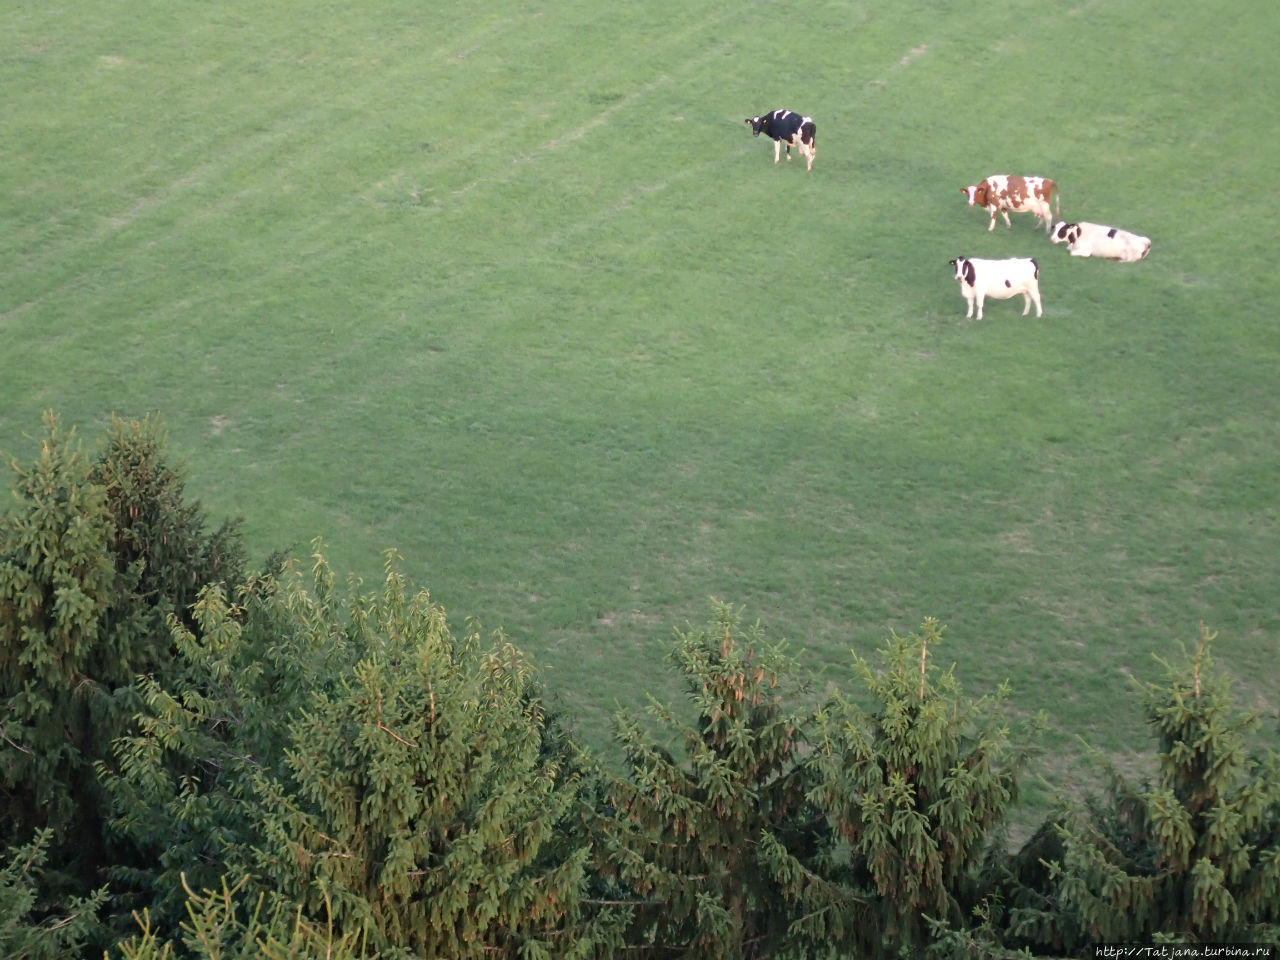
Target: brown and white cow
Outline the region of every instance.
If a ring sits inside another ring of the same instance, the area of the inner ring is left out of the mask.
[[[987,177],[979,183],[962,188],[970,206],[984,207],[990,214],[989,231],[994,230],[997,214],[1002,214],[1007,227],[1011,227],[1009,212],[1032,212],[1036,217],[1038,226],[1042,221],[1047,233],[1053,220],[1049,200],[1054,199],[1055,207],[1059,204],[1055,181],[1041,177],[1027,177],[1015,175],[993,175]]]

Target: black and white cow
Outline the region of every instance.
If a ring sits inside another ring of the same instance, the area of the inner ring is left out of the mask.
[[[1149,254],[1151,239],[1118,228],[1082,221],[1074,223],[1059,221],[1050,232],[1052,243],[1066,242],[1072,256],[1105,258],[1128,262],[1144,259]]]
[[[791,147],[795,146],[807,161],[807,171],[811,170],[816,154],[816,125],[812,118],[784,109],[779,109],[765,115],[746,119],[745,123],[752,128],[753,136],[757,137],[762,133],[772,138],[775,144],[775,163],[779,162],[782,147],[786,145],[787,161],[791,161]]]
[[[983,318],[983,303],[985,298],[1008,299],[1021,294],[1024,299],[1023,317],[1028,314],[1032,301],[1036,304],[1036,317],[1043,316],[1038,286],[1038,262],[1033,258],[1016,258],[995,260],[959,257],[948,262],[955,268],[955,279],[959,281],[961,292],[968,304],[967,318],[972,317],[976,303],[978,321]]]

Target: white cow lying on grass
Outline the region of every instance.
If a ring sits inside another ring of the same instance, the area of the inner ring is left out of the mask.
[[[1150,239],[1121,229],[1088,222],[1071,223],[1060,221],[1054,225],[1050,236],[1053,243],[1066,242],[1072,256],[1098,257],[1130,262],[1144,259],[1148,254],[1151,243]]]
[[[972,318],[976,302],[978,320],[983,319],[983,303],[985,298],[1008,299],[1020,294],[1024,299],[1023,317],[1028,314],[1033,300],[1035,304],[1037,317],[1043,316],[1038,285],[1038,262],[1033,258],[1018,258],[994,260],[959,257],[948,262],[955,268],[955,277],[960,283],[961,292],[968,304],[967,318]]]

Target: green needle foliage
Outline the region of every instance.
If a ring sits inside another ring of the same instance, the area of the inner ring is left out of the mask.
[[[240,875],[246,870],[259,835],[251,786],[256,776],[284,773],[289,723],[319,692],[337,686],[363,648],[347,626],[344,605],[333,596],[333,576],[316,543],[315,565],[308,574],[289,562],[268,575],[259,575],[234,588],[234,602],[218,584],[205,589],[189,613],[190,625],[173,615],[169,621],[176,658],[164,683],[151,676],[138,678],[141,707],[136,731],[116,740],[113,765],[98,769],[113,804],[112,831],[136,853],[132,864],[117,864],[111,871],[118,897],[130,892],[129,906],[147,907],[157,927],[172,929],[188,915],[187,887],[217,889],[224,874]]]
[[[771,865],[795,841],[805,815],[804,789],[796,763],[804,721],[795,707],[796,690],[788,681],[794,666],[782,643],[768,644],[756,625],[744,630],[731,606],[717,604],[715,621],[703,630],[677,633],[668,653],[681,674],[696,716],[691,723],[654,699],[648,711],[682,752],[674,755],[637,723],[620,714],[615,725],[630,768],[627,778],[614,777],[606,789],[611,804],[601,826],[608,857],[607,874],[634,894],[631,945],[644,955],[713,958],[777,956],[786,951],[791,915]]]
[[[147,709],[139,735],[119,741],[121,776],[112,782],[122,829],[154,852],[161,867],[150,880],[152,898],[164,907],[137,947],[165,945],[155,931],[183,925],[194,956],[214,956],[191,936],[218,903],[225,937],[241,942],[248,934],[255,894],[267,894],[270,922],[253,920],[284,944],[293,943],[301,924],[379,957],[577,956],[594,951],[607,937],[607,921],[585,918],[581,903],[589,847],[574,827],[580,782],[576,757],[544,706],[531,664],[500,636],[487,646],[475,631],[456,639],[426,591],[411,593],[391,553],[381,594],[336,597],[332,573],[317,543],[311,586],[290,566],[245,585],[233,606],[218,589],[206,591],[194,610],[194,631],[172,620],[185,669],[172,691],[144,681]],[[218,892],[223,877],[248,875],[252,884],[241,896],[191,892],[193,887]]]
[[[1158,743],[1156,782],[1136,788],[1129,785],[1098,755],[1110,776],[1109,805],[1094,805],[1091,817],[1077,805],[1058,827],[1062,853],[1048,864],[1053,885],[1045,910],[1021,912],[1016,932],[1065,949],[1097,941],[1149,941],[1156,938],[1192,942],[1274,942],[1280,935],[1280,754],[1272,748],[1263,758],[1249,755],[1245,734],[1259,722],[1255,714],[1236,714],[1226,678],[1210,658],[1214,635],[1202,626],[1197,649],[1181,665],[1159,660],[1167,674],[1163,684],[1135,682],[1146,719]]]
[[[102,888],[85,897],[74,897],[54,905],[42,901],[40,877],[44,870],[51,831],[39,830],[31,843],[12,848],[0,869],[0,956],[25,960],[58,960],[77,955],[96,924],[96,915],[107,899],[107,890]]]
[[[118,573],[127,577],[128,592],[145,621],[131,631],[151,638],[157,647],[157,662],[162,666],[169,662],[170,641],[166,620],[170,613],[189,623],[190,609],[204,585],[237,582],[242,575],[243,558],[239,540],[239,520],[227,520],[211,533],[205,533],[206,520],[198,503],[187,500],[185,475],[168,463],[164,453],[167,434],[157,421],[148,416],[140,421],[113,419],[104,447],[93,468],[93,481],[105,490],[107,508],[115,524],[110,549]]]
[[[992,697],[967,698],[951,670],[942,673],[930,660],[943,629],[928,618],[918,635],[892,637],[881,651],[884,667],[878,670],[856,656],[856,669],[873,706],[867,710],[837,695],[817,716],[817,740],[810,764],[818,782],[811,796],[831,822],[836,842],[820,862],[831,883],[844,887],[853,912],[837,916],[830,893],[805,922],[814,944],[839,941],[862,957],[918,954],[946,928],[961,929],[990,913],[987,859],[1003,819],[1017,796],[1018,777],[1031,757],[1039,732],[1033,724],[1015,739],[1004,722],[1006,687]]]
[[[317,920],[331,911],[335,926],[346,934],[357,929],[378,957],[578,956],[595,949],[596,928],[583,921],[581,905],[589,848],[560,842],[575,811],[580,784],[572,758],[551,730],[530,663],[501,636],[486,645],[475,631],[456,639],[449,630],[444,610],[423,591],[410,596],[404,579],[389,560],[384,592],[352,603],[345,626],[366,653],[337,688],[322,692],[290,723],[284,772],[255,778],[254,791],[262,841],[255,858],[256,874],[267,886]]]
[[[38,460],[30,467],[13,464],[15,509],[0,519],[0,800],[0,839],[4,846],[28,842],[36,829],[48,828],[49,870],[42,879],[51,895],[82,896],[101,882],[108,863],[131,855],[113,848],[104,827],[109,819],[95,767],[110,758],[112,739],[128,729],[140,705],[133,679],[140,674],[164,675],[174,661],[166,616],[184,611],[207,581],[239,575],[240,557],[234,523],[206,536],[199,506],[186,503],[184,475],[165,460],[163,431],[152,421],[114,421],[98,459],[87,459],[73,430],[65,432],[50,412]]]
[[[129,637],[105,631],[107,614],[116,598],[117,574],[108,549],[115,532],[104,489],[92,481],[92,468],[72,430],[65,434],[51,414],[38,460],[27,469],[14,462],[16,511],[0,518],[0,732],[3,837],[6,845],[27,842],[35,829],[48,827],[55,831],[51,846],[58,871],[67,870],[79,857],[89,860],[83,872],[91,874],[101,838],[96,837],[96,787],[89,763],[108,748],[101,733],[122,719],[113,708],[112,691],[131,682]]]
[[[357,932],[339,934],[330,923],[314,924],[282,902],[269,906],[261,893],[251,904],[243,891],[249,882],[247,876],[233,886],[223,881],[218,889],[196,892],[183,884],[187,896],[185,918],[179,943],[165,939],[146,910],[135,918],[141,931],[119,945],[121,960],[171,960],[182,955],[204,960],[361,960],[370,956]]]

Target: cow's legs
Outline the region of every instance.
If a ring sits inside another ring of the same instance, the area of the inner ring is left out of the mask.
[[[976,319],[980,320],[983,319],[983,307],[985,296],[982,294],[975,294],[976,307],[977,307]]]
[[[990,212],[989,233],[995,229],[998,211],[999,210],[993,207],[988,209]]]
[[[1002,208],[998,211],[1002,214],[1007,228],[1011,228],[1011,223],[1008,211],[1009,210]]]
[[[1031,297],[1034,301],[1036,308],[1036,317],[1042,317],[1042,310],[1041,301],[1038,289],[1033,289],[1029,292]]]

